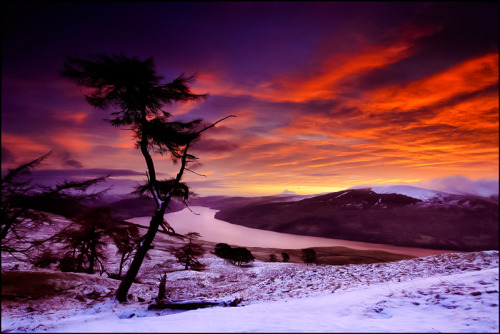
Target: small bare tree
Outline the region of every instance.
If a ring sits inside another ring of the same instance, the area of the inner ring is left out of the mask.
[[[169,252],[184,266],[184,270],[192,269],[195,270],[200,270],[204,268],[203,264],[199,262],[199,258],[203,256],[205,252],[200,244],[196,243],[196,241],[201,235],[196,232],[190,232],[185,235],[188,239],[188,242],[183,245],[179,247],[170,247]]]
[[[136,226],[132,225],[125,228],[119,229],[114,233],[114,242],[118,249],[117,254],[120,254],[119,272],[116,274],[112,274],[112,276],[121,279],[123,267],[131,257],[134,253],[138,246],[140,241],[139,230]]]

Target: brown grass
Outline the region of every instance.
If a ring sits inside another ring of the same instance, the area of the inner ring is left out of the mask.
[[[339,246],[337,247],[312,247],[316,252],[317,263],[325,265],[363,264],[385,262],[390,262],[414,258],[414,256],[399,254],[373,250],[357,250]],[[275,254],[280,263],[282,259],[281,253],[286,252],[290,257],[290,262],[299,263],[303,263],[301,249],[281,249],[269,248],[247,247],[249,249],[257,260],[268,262],[270,254]]]

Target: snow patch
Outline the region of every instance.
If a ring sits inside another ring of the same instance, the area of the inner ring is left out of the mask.
[[[440,198],[452,196],[453,195],[447,193],[438,191],[425,189],[411,186],[401,185],[393,185],[389,186],[371,186],[371,190],[379,194],[388,194],[393,193],[405,195],[410,197],[419,199],[425,201],[434,198]]]

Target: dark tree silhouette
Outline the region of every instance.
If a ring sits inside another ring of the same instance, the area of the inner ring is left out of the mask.
[[[60,269],[64,271],[85,272],[93,274],[95,269],[99,269],[101,275],[105,271],[104,263],[106,259],[105,250],[108,244],[113,238],[116,228],[113,220],[111,216],[111,208],[105,206],[93,208],[77,216],[74,220],[75,224],[73,229],[69,229],[60,234],[56,240],[65,244],[64,250],[66,251],[60,264]]]
[[[128,126],[134,133],[137,147],[141,152],[146,162],[148,182],[137,189],[138,193],[151,195],[156,206],[148,230],[136,252],[133,260],[116,293],[116,299],[121,302],[126,302],[128,292],[139,270],[159,227],[167,224],[163,217],[172,198],[178,198],[184,202],[190,197],[189,188],[180,181],[189,164],[198,158],[188,153],[191,144],[199,138],[202,132],[214,126],[231,115],[209,125],[202,126],[201,118],[188,122],[169,122],[170,114],[161,108],[174,102],[200,101],[207,96],[192,93],[189,87],[194,77],[180,76],[170,83],[165,84],[159,83],[163,78],[157,75],[152,58],[142,61],[134,57],[97,55],[91,60],[68,57],[62,75],[91,90],[86,99],[90,105],[102,109],[113,108],[112,119],[108,120],[115,127]],[[174,178],[161,180],[157,179],[155,166],[151,154],[168,154],[174,162],[180,162],[178,173]]]
[[[242,247],[238,247],[234,248],[229,245],[225,243],[219,243],[215,245],[214,254],[224,259],[230,260],[234,264],[240,266],[244,263],[247,263],[255,260],[255,259],[251,252],[246,248]]]
[[[270,254],[269,257],[269,262],[277,262],[277,256],[274,254]]]
[[[226,243],[219,243],[215,245],[214,254],[224,259],[229,259],[231,255],[231,251],[232,247]]]
[[[166,273],[160,275],[160,279],[159,286],[158,294],[156,298],[156,302],[159,303],[164,299],[166,298]]]
[[[32,232],[44,223],[54,224],[52,213],[61,215],[71,220],[79,212],[86,208],[80,203],[84,200],[98,198],[106,191],[86,192],[90,187],[106,180],[106,176],[78,182],[74,181],[65,181],[54,186],[42,186],[34,185],[30,177],[33,169],[38,167],[50,154],[50,152],[43,156],[10,170],[1,180],[1,251],[9,253],[15,257],[20,254],[24,255],[28,261],[38,265],[36,258],[41,256],[50,261],[49,257],[50,251],[43,248],[46,243],[56,238],[58,234],[45,239],[35,239]],[[62,229],[60,233],[64,232],[71,224]]]
[[[232,248],[231,252],[231,256],[230,258],[233,262],[233,263],[238,265],[239,266],[240,266],[244,263],[248,263],[254,261],[255,259],[251,252],[246,248],[242,247],[238,247],[236,248]]]
[[[194,270],[198,270],[203,269],[204,265],[198,261],[200,257],[202,257],[205,252],[200,244],[196,243],[196,241],[201,235],[196,232],[190,232],[185,235],[188,239],[187,243],[179,247],[170,247],[169,252],[174,255],[179,262],[183,265],[185,270],[187,270],[190,268]]]
[[[282,259],[283,262],[288,262],[290,258],[288,253],[284,252],[281,253]]]
[[[308,249],[302,249],[302,259],[307,265],[310,263],[315,263],[317,262],[316,258],[316,254],[315,250],[311,248],[306,248]]]
[[[121,279],[123,267],[125,264],[133,254],[140,242],[139,229],[133,225],[121,229],[117,229],[113,235],[114,241],[118,249],[117,254],[121,254],[120,258],[119,271],[117,274],[112,274],[111,277],[115,277]]]

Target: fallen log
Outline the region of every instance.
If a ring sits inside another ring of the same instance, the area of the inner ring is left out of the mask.
[[[217,306],[228,307],[226,306],[234,307],[238,305],[243,299],[235,298],[234,300],[230,299],[211,300],[200,298],[194,298],[196,299],[176,301],[168,299],[163,299],[159,301],[154,301],[148,306],[148,310],[161,310],[165,309],[186,310],[191,310],[201,308],[212,307]]]

